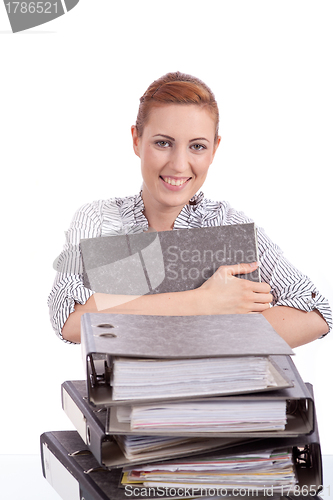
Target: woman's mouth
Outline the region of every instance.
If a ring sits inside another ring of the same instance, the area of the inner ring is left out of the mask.
[[[181,177],[183,178],[176,177],[164,176],[160,176],[161,179],[169,186],[175,187],[177,188],[181,187],[188,182],[191,178],[192,177]]]

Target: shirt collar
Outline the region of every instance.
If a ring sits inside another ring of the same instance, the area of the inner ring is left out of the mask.
[[[123,231],[126,233],[133,233],[147,231],[149,227],[147,219],[144,214],[144,204],[142,196],[142,190],[140,193],[133,197],[129,197],[124,199],[121,205],[121,215],[123,223]],[[200,226],[201,219],[199,216],[198,224],[195,223],[195,212],[201,205],[204,198],[203,192],[199,192],[192,197],[188,204],[185,205],[177,217],[174,224],[174,229],[177,229]]]
[[[196,194],[190,199],[189,203],[185,205],[175,220],[173,228],[178,229],[192,227],[193,224],[191,225],[196,210],[201,204],[204,198],[204,194],[201,190],[200,192]],[[144,203],[142,197],[142,191],[140,191],[137,202],[134,209],[134,214],[136,223],[141,224],[144,218],[146,222],[147,228],[143,230],[148,230],[148,222],[146,218],[143,213],[144,211]],[[200,228],[200,222],[198,226]],[[140,211],[140,214],[137,212]],[[142,220],[141,215],[143,218]]]

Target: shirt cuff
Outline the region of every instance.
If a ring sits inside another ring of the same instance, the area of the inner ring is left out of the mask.
[[[73,343],[63,338],[62,333],[62,329],[69,316],[75,309],[75,304],[78,303],[84,305],[94,292],[83,285],[79,275],[75,280],[73,276],[69,279],[71,280],[65,279],[61,280],[53,289],[49,296],[48,301],[51,323],[54,330],[61,340],[67,343]]]
[[[332,327],[332,311],[328,302],[326,298],[322,295],[315,289],[307,291],[301,296],[294,296],[293,294],[281,296],[275,305],[281,305],[290,307],[302,310],[308,312],[310,312],[316,309],[321,314],[323,318],[326,322],[328,326],[328,331],[319,338],[323,338],[325,336],[331,331]]]

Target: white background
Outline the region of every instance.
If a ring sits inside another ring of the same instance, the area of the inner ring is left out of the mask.
[[[139,98],[153,80],[170,71],[182,71],[199,77],[213,89],[220,107],[222,141],[204,189],[206,196],[216,200],[227,200],[237,209],[252,217],[283,249],[287,257],[313,280],[333,304],[332,271],[332,198],[333,34],[333,3],[329,1],[238,1],[144,1],[82,0],[72,11],[58,19],[29,31],[12,35],[4,6],[0,3],[0,42],[1,64],[0,86],[1,230],[1,427],[0,454],[38,454],[39,436],[44,431],[71,429],[71,424],[61,409],[60,386],[63,381],[84,378],[80,347],[62,343],[51,330],[46,302],[54,277],[53,262],[62,249],[64,234],[76,209],[85,202],[107,197],[131,195],[139,191],[141,181],[139,160],[132,152],[130,126],[135,122]],[[323,454],[333,454],[332,411],[332,336],[295,350],[295,361],[304,379],[314,384]]]

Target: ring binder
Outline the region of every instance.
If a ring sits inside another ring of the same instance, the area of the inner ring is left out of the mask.
[[[118,487],[122,472],[120,468],[108,469],[101,469],[99,464],[93,456],[81,454],[73,456],[73,451],[87,448],[76,431],[55,431],[42,434],[41,439],[41,455],[43,474],[49,481],[50,476],[46,472],[47,467],[62,468],[66,474],[70,474],[73,481],[77,481],[77,495],[72,494],[69,500],[82,500],[82,496],[87,500],[124,500],[124,488]],[[304,440],[312,441],[309,445],[309,451],[312,455],[312,467],[304,468],[296,464],[299,483],[299,492],[305,486],[315,486],[317,490],[310,495],[312,500],[321,500],[317,496],[321,489],[322,481],[322,473],[319,438],[313,434]],[[281,500],[289,498],[293,500],[299,499],[304,500],[310,498],[297,493],[293,495],[290,491],[288,495],[273,497]],[[239,451],[233,447],[232,452],[245,453],[247,449],[254,447],[250,442],[246,447],[239,445]],[[50,452],[54,459],[51,463],[46,464],[47,458]],[[158,498],[171,498],[160,490]],[[266,496],[258,494],[255,498],[259,500],[268,500]],[[136,497],[141,500],[147,495],[140,495],[138,490]],[[249,499],[254,497],[242,494],[242,498]],[[83,473],[93,468],[95,470],[88,474]],[[273,441],[269,446],[274,446],[279,440]],[[233,498],[231,491],[227,498]],[[193,496],[200,497],[196,492]],[[150,496],[151,500],[158,497]],[[281,442],[281,446],[287,444]],[[56,488],[57,484],[51,484]],[[62,496],[66,499],[70,497]]]
[[[293,386],[285,371],[280,368],[279,358],[284,355],[292,355],[293,351],[262,315],[240,315],[192,316],[163,316],[129,315],[98,313],[85,313],[81,319],[81,336],[83,361],[85,361],[88,384],[88,401],[98,406],[110,406],[114,404],[129,404],[125,401],[114,401],[110,382],[112,375],[114,359],[117,356],[132,358],[177,360],[252,356],[264,356],[270,359],[277,386],[266,388],[270,390]],[[98,329],[100,324],[112,324],[117,337],[111,338],[100,337]],[[181,398],[170,397],[163,400],[175,400]],[[218,390],[216,395],[222,395]],[[151,398],[147,403],[156,399]]]
[[[98,462],[108,467],[118,467],[134,463],[146,463],[148,458],[137,458],[136,461],[131,461],[126,458],[113,438],[114,434],[126,434],[125,429],[115,429],[110,426],[109,419],[109,412],[114,408],[109,408],[102,412],[98,412],[94,407],[84,400],[87,390],[85,381],[67,381],[62,384],[62,404],[64,410],[80,434],[82,439],[92,452]],[[320,442],[316,426],[312,386],[304,383],[308,397],[312,398],[308,408],[312,410],[313,421],[311,427],[313,433],[296,432],[295,425],[292,432],[277,431],[269,433],[269,438],[266,434],[252,433],[234,435],[230,433],[224,436],[214,433],[214,437],[209,438],[204,434],[206,445],[216,449],[232,448],[232,453],[241,453],[246,443],[261,442],[265,438],[276,447],[290,446],[295,443],[303,445],[314,442]],[[301,421],[298,427],[298,431],[304,431],[304,415],[299,415]],[[192,455],[197,452],[190,453],[185,450],[182,454],[181,449],[176,456]],[[318,451],[311,450],[312,454],[318,455]],[[200,437],[192,434],[188,437]],[[84,427],[80,424],[84,419]],[[166,449],[165,456],[169,453]],[[136,432],[137,435],[143,434]],[[301,464],[301,455],[299,461]]]
[[[202,228],[183,229],[175,231],[143,232],[135,234],[126,234],[84,239],[80,241],[80,246],[83,263],[83,280],[86,287],[97,292],[122,295],[138,295],[182,291],[197,288],[203,284],[220,266],[254,262],[258,262],[257,235],[255,223],[245,223]],[[260,281],[260,270],[256,269],[251,273],[237,277],[254,281]]]
[[[85,399],[87,392],[85,381],[67,381],[62,384],[62,405],[65,412],[78,431],[82,440],[88,447],[95,457],[97,461],[105,466],[111,466],[120,467],[134,462],[129,461],[124,455],[119,446],[112,436],[106,432],[107,413],[107,409],[97,409],[92,407]],[[214,438],[209,440],[204,440],[203,449],[217,449],[226,446],[230,447],[235,443],[239,443],[240,439],[227,438],[218,440]],[[182,456],[197,453],[186,448],[173,455],[175,456]],[[142,458],[136,461],[137,463],[146,461]]]
[[[301,448],[295,448],[294,451],[294,455],[295,461],[306,468],[308,467],[312,467],[312,458],[309,445],[305,445],[304,448],[300,449]]]

